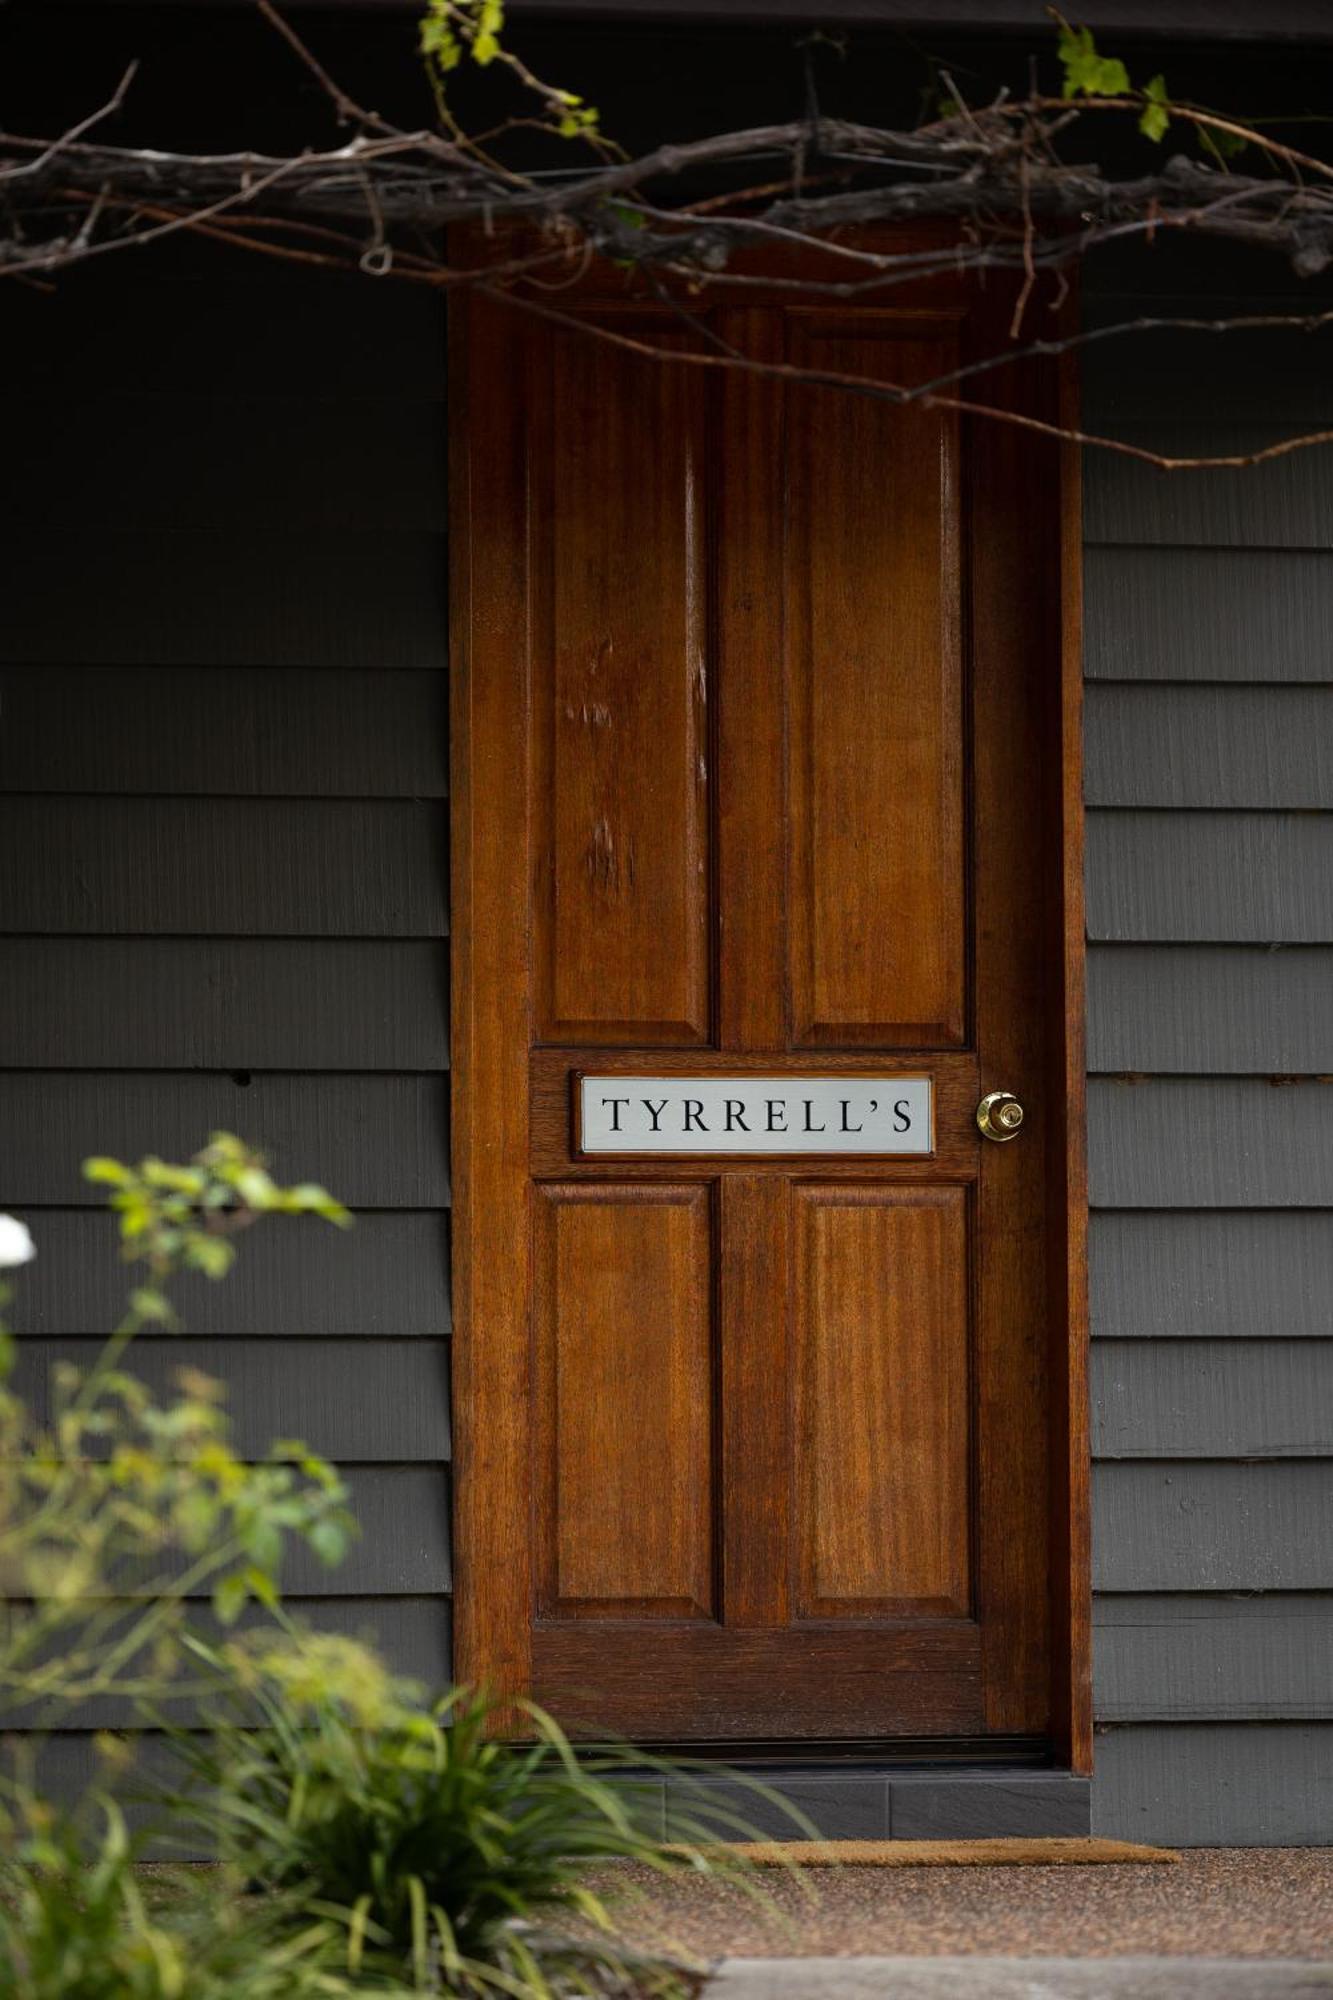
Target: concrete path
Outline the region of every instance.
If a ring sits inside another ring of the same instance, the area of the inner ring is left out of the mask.
[[[704,2000],[1333,2000],[1333,1962],[1148,1957],[1090,1959],[954,1957],[770,1958],[724,1960],[704,1989]]]

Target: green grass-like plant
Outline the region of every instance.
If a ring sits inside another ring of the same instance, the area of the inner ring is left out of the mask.
[[[659,1764],[626,1747],[579,1754],[547,1713],[527,1702],[509,1705],[505,1720],[525,1730],[521,1741],[497,1734],[497,1703],[471,1690],[454,1689],[429,1706],[387,1675],[376,1656],[348,1639],[294,1635],[287,1643],[235,1644],[229,1681],[248,1708],[245,1720],[217,1722],[207,1737],[181,1735],[181,1749],[192,1770],[198,1829],[257,1892],[288,1897],[312,1920],[334,1917],[344,1930],[347,1974],[402,1978],[416,1991],[543,2000],[565,1995],[683,1994],[696,1984],[687,1967],[637,1950],[622,1936],[604,1899],[587,1886],[587,1872],[609,1862],[634,1861],[664,1875],[697,1872],[750,1878],[718,1843],[731,1831],[713,1810],[675,1818],[671,1848],[662,1839]],[[673,1781],[688,1795],[692,1779],[673,1764]]]

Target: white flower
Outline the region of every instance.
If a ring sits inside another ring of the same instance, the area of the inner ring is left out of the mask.
[[[27,1226],[20,1220],[12,1215],[0,1213],[0,1268],[20,1266],[32,1260],[36,1254],[36,1247]]]

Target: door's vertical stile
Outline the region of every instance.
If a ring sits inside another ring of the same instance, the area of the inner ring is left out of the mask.
[[[1058,570],[1055,512],[1048,499],[1057,470],[1055,452],[1014,424],[977,422],[972,439],[971,629],[973,666],[975,1031],[982,1092],[1005,1088],[1021,1097],[1027,1118],[1016,1143],[981,1143],[977,1195],[978,1279],[975,1330],[977,1381],[977,1540],[987,1726],[995,1731],[1036,1732],[1050,1726],[1049,1454],[1048,1417],[1046,1134],[1053,1115],[1050,1087],[1050,854],[1034,849],[1033,827],[1050,825],[1045,707],[1058,689],[1058,662],[1049,657],[1049,590]],[[1030,407],[1035,387],[1029,370],[1018,364],[995,374],[993,397]],[[991,310],[977,313],[972,340],[988,352],[1000,333]]]
[[[721,468],[716,509],[717,818],[718,838],[718,1048],[725,1052],[784,1051],[789,1044],[789,994],[786,945],[788,890],[787,711],[785,661],[786,498],[783,394],[777,384],[756,374],[735,371],[722,379],[716,458]],[[772,309],[721,314],[718,331],[731,345],[768,362],[782,358],[781,317]]]
[[[792,1421],[791,1338],[791,1183],[786,1176],[730,1173],[719,1184],[721,1242],[720,1317],[722,1372],[723,1618],[728,1627],[786,1627],[792,1614],[791,1597],[795,1444]]]
[[[506,325],[505,308],[479,302],[451,320],[452,379],[465,386],[451,465],[452,546],[451,683],[453,1120],[451,1141],[455,1223],[452,1372],[456,1424],[454,1528],[457,1570],[468,1582],[455,1608],[455,1668],[461,1680],[485,1682],[501,1696],[531,1687],[532,1552],[530,1435],[529,1100],[527,1057],[531,1031],[529,866],[532,535],[529,446],[523,412],[532,406],[531,345]],[[494,1221],[506,1218],[509,1253],[495,1255]],[[493,578],[518,578],[520,587],[497,592]],[[515,371],[526,393],[513,395]]]
[[[716,512],[718,828],[718,1048],[729,1055],[786,1049],[789,1033],[786,928],[788,897],[786,763],[784,397],[773,381],[742,372],[723,379],[717,457],[723,469]],[[723,1621],[730,1627],[782,1627],[790,1617],[792,1439],[789,1366],[789,1179],[729,1172],[718,1183],[721,1490]],[[718,329],[731,344],[768,361],[781,357],[781,319],[771,308],[725,313]]]

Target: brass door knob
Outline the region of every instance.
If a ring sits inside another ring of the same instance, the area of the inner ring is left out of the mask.
[[[1004,1143],[1016,1137],[1024,1121],[1023,1106],[1011,1092],[994,1091],[987,1094],[977,1107],[976,1120],[979,1129],[985,1137],[997,1143]]]

